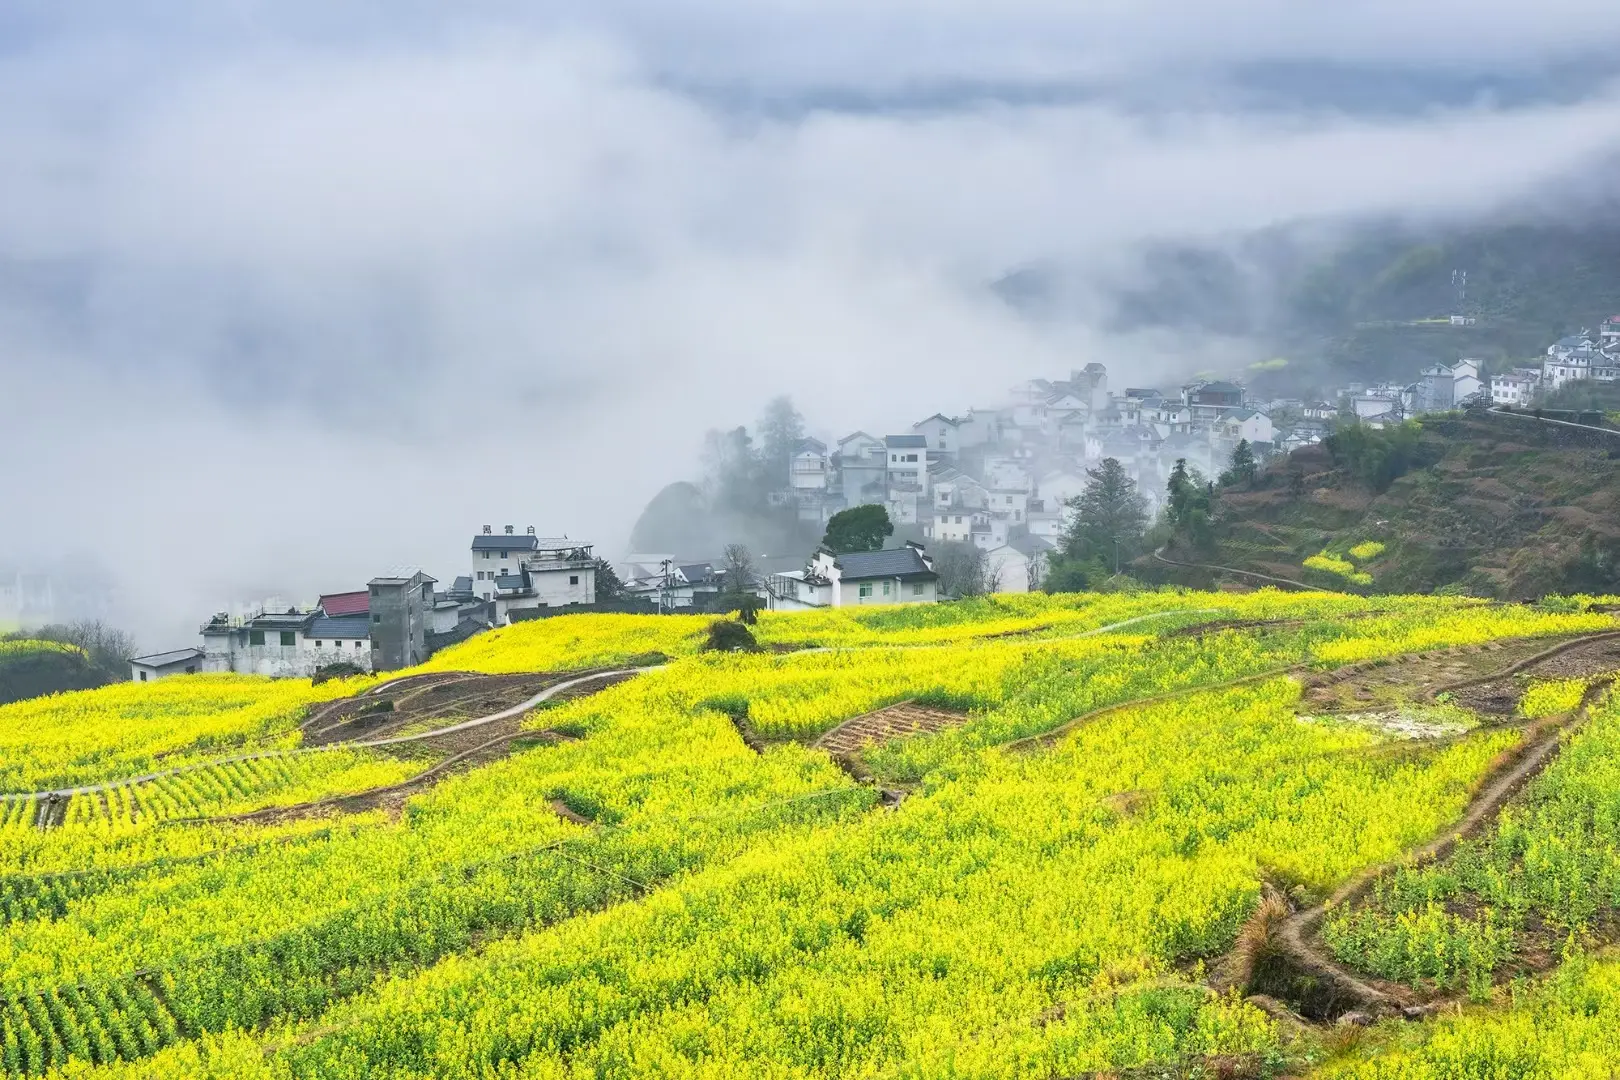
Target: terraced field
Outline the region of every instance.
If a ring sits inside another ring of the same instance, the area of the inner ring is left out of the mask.
[[[445,652],[424,670],[332,687],[212,677],[87,692],[0,710],[8,794],[0,804],[0,1073],[97,1077],[414,1077],[1299,1075],[1316,1069],[1370,1075],[1557,1075],[1577,1044],[1584,1064],[1620,1069],[1620,1053],[1572,1005],[1583,995],[1603,1014],[1620,880],[1620,714],[1607,689],[1620,664],[1620,624],[1593,599],[1524,607],[1431,598],[1266,592],[1027,597],[762,618],[762,653],[702,654],[704,619],[576,615],[506,628]]]

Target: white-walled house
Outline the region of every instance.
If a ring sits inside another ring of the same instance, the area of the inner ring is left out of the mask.
[[[189,648],[131,658],[131,681],[147,682],[175,675],[194,674],[203,670],[204,651],[198,648]]]
[[[809,608],[899,604],[935,603],[939,600],[938,576],[923,547],[909,543],[900,548],[838,555],[823,549],[817,551],[804,570],[774,575],[767,582],[768,604],[774,610],[801,610]]]
[[[1005,543],[987,552],[986,559],[993,591],[997,593],[1025,593],[1038,589],[1045,578],[1054,545],[1043,538],[1027,534],[1020,534],[1009,538]]]
[[[486,600],[493,599],[497,591],[497,580],[519,574],[523,557],[537,550],[539,541],[531,525],[525,534],[515,535],[513,526],[505,525],[503,533],[494,533],[490,525],[484,525],[481,533],[473,538],[471,549],[475,594]]]
[[[1084,492],[1087,481],[1086,477],[1079,472],[1068,470],[1059,470],[1048,473],[1040,478],[1037,485],[1037,495],[1047,507],[1060,507]]]
[[[797,495],[813,495],[825,493],[829,485],[829,472],[827,447],[817,439],[805,438],[796,443],[790,463],[789,487]]]
[[[913,425],[912,433],[925,438],[927,449],[954,455],[960,450],[960,421],[937,413]]]
[[[912,434],[885,436],[884,443],[887,460],[888,483],[891,490],[913,490],[926,495],[927,489],[927,445],[923,436]]]
[[[547,608],[592,606],[596,601],[595,582],[595,560],[591,545],[578,543],[565,538],[537,538],[534,547],[519,562],[516,572],[498,577],[495,582],[496,624],[501,625],[513,621],[513,614]]]
[[[936,509],[935,515],[927,528],[925,535],[937,542],[949,542],[966,543],[971,541],[973,526],[979,515],[976,511],[970,508],[957,507],[946,510]]]
[[[1016,524],[1023,524],[1027,512],[1029,499],[1028,489],[1023,488],[992,488],[989,493],[987,508],[992,516],[1006,517]]]
[[[1490,378],[1490,395],[1493,406],[1522,406],[1531,402],[1541,383],[1540,372],[1528,369],[1516,369],[1494,375]]]

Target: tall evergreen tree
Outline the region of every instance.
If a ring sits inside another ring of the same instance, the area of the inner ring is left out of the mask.
[[[1258,472],[1258,464],[1251,446],[1246,439],[1240,439],[1231,456],[1228,467],[1220,476],[1221,486],[1231,486],[1239,484],[1253,484]]]
[[[1119,461],[1111,457],[1103,460],[1097,468],[1087,470],[1088,481],[1082,493],[1067,502],[1073,515],[1059,544],[1063,558],[1071,560],[1101,559],[1106,563],[1135,557],[1148,522],[1145,500],[1138,490],[1135,480],[1128,475]]]

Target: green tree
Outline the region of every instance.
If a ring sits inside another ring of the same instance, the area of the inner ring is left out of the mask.
[[[1212,522],[1214,489],[1199,470],[1188,466],[1184,458],[1176,461],[1166,486],[1168,499],[1166,514],[1172,530],[1172,540],[1179,539],[1198,549],[1208,549],[1214,543]]]
[[[893,534],[894,529],[885,508],[874,503],[850,508],[834,514],[829,520],[822,544],[836,554],[880,550],[885,539]]]
[[[595,594],[598,602],[619,600],[622,596],[623,584],[613,567],[606,559],[598,558],[594,560],[595,580]]]
[[[1223,487],[1241,484],[1252,484],[1258,475],[1258,464],[1252,449],[1247,439],[1240,439],[1231,456],[1228,467],[1220,476],[1220,483]]]
[[[1059,548],[1062,559],[1084,561],[1095,559],[1110,563],[1117,557],[1120,563],[1136,556],[1148,522],[1146,503],[1136,484],[1116,458],[1103,459],[1097,468],[1087,470],[1088,481],[1081,494],[1067,502],[1073,516],[1060,541]]]

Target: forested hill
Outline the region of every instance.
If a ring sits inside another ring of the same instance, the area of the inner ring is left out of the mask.
[[[1156,329],[1192,334],[1251,340],[1256,366],[1243,377],[1257,393],[1295,394],[1352,381],[1411,380],[1422,366],[1472,355],[1499,363],[1539,356],[1551,341],[1620,310],[1620,214],[1601,206],[1561,220],[1531,219],[1468,227],[1424,228],[1398,223],[1365,223],[1327,238],[1313,227],[1278,228],[1215,247],[1165,246],[1147,252],[1131,281],[1100,286],[1111,301],[1111,329],[1123,332]],[[1062,307],[1066,273],[1060,266],[1021,270],[997,283],[1001,295],[1017,307],[1035,312]],[[1469,326],[1451,325],[1452,314],[1476,320]]]
[[[1272,462],[1252,485],[1221,489],[1215,498],[1209,533],[1202,542],[1180,535],[1162,553],[1138,560],[1138,572],[1153,579],[1205,585],[1218,578],[1254,585],[1259,579],[1168,565],[1163,559],[1223,567],[1324,586],[1379,593],[1444,591],[1517,600],[1555,593],[1620,592],[1620,437],[1588,436],[1517,418],[1481,414],[1434,416],[1394,434],[1357,429],[1353,446],[1342,436],[1329,444],[1307,447]]]

